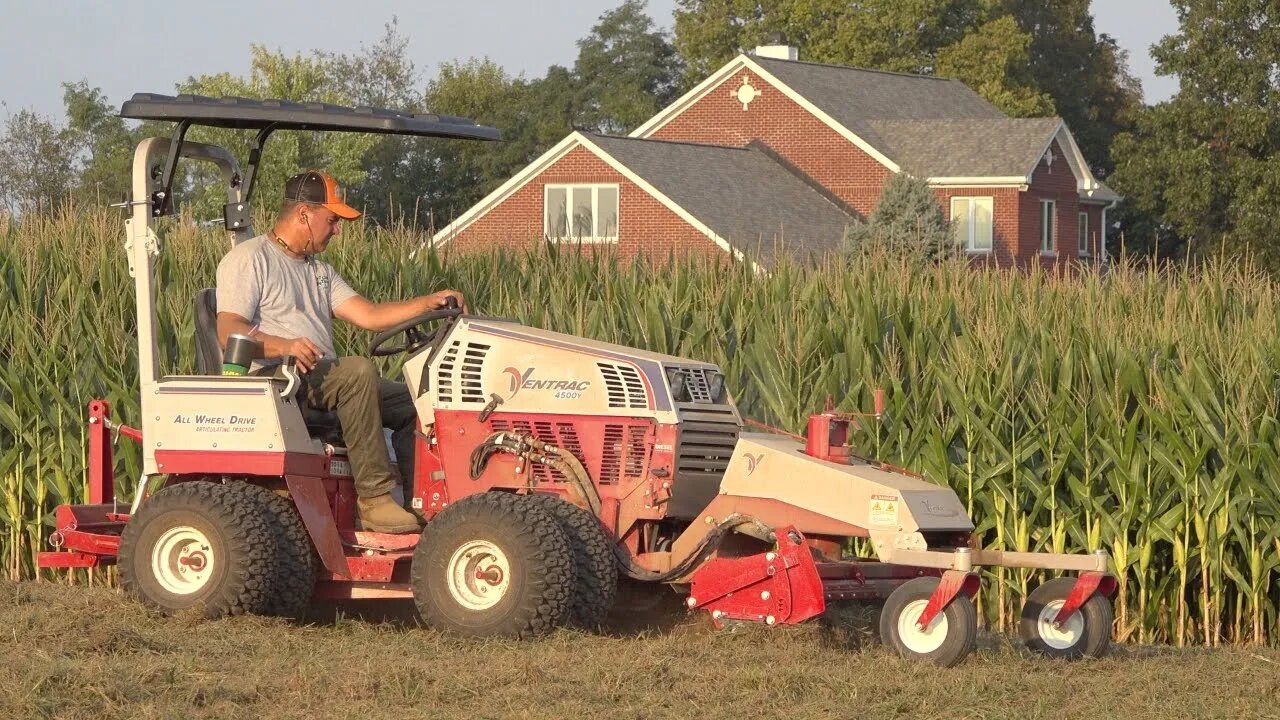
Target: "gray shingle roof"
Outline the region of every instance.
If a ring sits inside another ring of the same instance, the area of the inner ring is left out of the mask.
[[[837,250],[853,217],[765,153],[751,148],[732,148],[701,144],[594,135],[585,136],[736,248],[758,256],[764,266],[772,266],[779,251],[801,260]]]
[[[881,140],[879,148],[908,172],[918,177],[1002,177],[1025,176],[1034,168],[1061,124],[1059,118],[1001,119],[959,119],[912,121],[873,121],[869,123]]]
[[[1057,118],[1012,119],[958,80],[812,63],[753,57],[753,61],[910,173],[919,177],[1023,176],[1033,167],[1061,121]]]

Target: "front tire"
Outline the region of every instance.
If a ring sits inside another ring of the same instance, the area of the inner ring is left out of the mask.
[[[145,604],[169,615],[199,606],[207,618],[250,613],[261,614],[268,610],[276,564],[275,541],[262,503],[226,486],[204,481],[192,481],[169,486],[154,494],[126,524],[122,534],[118,558],[121,588]]]
[[[942,667],[951,667],[959,663],[972,652],[976,645],[977,633],[977,614],[971,599],[963,593],[959,594],[923,630],[916,624],[941,580],[936,577],[920,577],[902,584],[891,593],[882,610],[879,624],[882,641],[904,658],[930,662]]]
[[[1095,593],[1058,628],[1053,622],[1077,580],[1072,577],[1061,577],[1045,582],[1031,592],[1021,614],[1020,635],[1030,649],[1049,657],[1074,660],[1084,657],[1101,657],[1109,651],[1114,619],[1112,605],[1107,597]]]
[[[469,496],[449,506],[428,523],[416,547],[412,565],[414,600],[422,617],[433,627],[463,635],[525,637],[546,633],[567,619],[576,580],[572,551],[564,530],[547,512],[511,494],[488,492]]]

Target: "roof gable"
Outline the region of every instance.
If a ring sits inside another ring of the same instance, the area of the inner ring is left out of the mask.
[[[741,251],[756,257],[766,265],[772,265],[779,252],[803,259],[837,251],[854,218],[766,153],[754,148],[731,148],[704,144],[588,135],[590,140]]]

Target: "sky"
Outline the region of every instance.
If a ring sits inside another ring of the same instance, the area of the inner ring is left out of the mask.
[[[198,3],[149,0],[93,2],[86,0],[43,0],[36,2],[8,2],[4,20],[6,33],[0,51],[0,120],[23,108],[60,121],[63,115],[61,82],[85,81],[101,89],[115,106],[136,92],[174,93],[175,84],[189,77],[224,72],[247,76],[249,45],[255,43],[290,54],[316,50],[352,54],[382,38],[385,24],[397,16],[401,33],[409,38],[409,53],[426,83],[443,61],[487,56],[511,73],[540,78],[551,64],[571,66],[577,54],[576,42],[590,31],[599,15],[619,5],[622,0],[484,0],[475,3],[433,0],[375,0],[363,3],[332,0],[224,0]],[[1148,48],[1160,38],[1177,31],[1177,20],[1168,0],[1092,0],[1096,31],[1112,35],[1129,54],[1130,70],[1141,80],[1148,104],[1165,100],[1177,90],[1176,78],[1156,77]],[[657,23],[670,29],[676,0],[649,0],[648,11]]]

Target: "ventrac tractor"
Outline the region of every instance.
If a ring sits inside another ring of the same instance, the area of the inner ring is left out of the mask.
[[[984,550],[964,506],[951,489],[855,454],[849,445],[852,416],[828,411],[811,415],[805,436],[747,431],[717,365],[568,335],[445,306],[372,337],[369,356],[403,355],[403,376],[417,409],[416,460],[407,474],[406,503],[426,521],[418,534],[394,535],[356,530],[353,479],[336,416],[299,406],[300,377],[287,360],[276,376],[223,375],[211,289],[194,297],[198,375],[161,375],[156,344],[156,259],[164,250],[156,219],[172,212],[175,171],[181,159],[213,163],[226,195],[223,217],[231,245],[254,236],[249,207],[263,146],[279,130],[369,132],[470,140],[498,140],[498,132],[463,118],[283,101],[138,94],[122,105],[122,117],[176,123],[171,137],[144,139],[135,151],[125,244],[135,283],[141,412],[130,427],[112,418],[107,402],[95,399],[88,407],[88,504],[57,507],[51,550],[38,556],[42,568],[117,565],[120,586],[143,603],[170,613],[198,606],[209,616],[255,612],[295,617],[319,598],[412,598],[425,621],[448,632],[529,637],[565,625],[594,628],[609,614],[621,578],[675,588],[691,611],[706,612],[715,621],[788,625],[810,620],[840,601],[883,601],[879,634],[898,654],[949,666],[962,660],[975,647],[980,566],[1069,571],[1032,591],[1022,614],[1021,633],[1031,648],[1055,657],[1099,656],[1110,646],[1114,581],[1104,552],[1079,555]],[[143,474],[127,502],[114,494],[112,444],[121,434],[141,446]],[[245,171],[224,148],[185,140],[192,125],[255,131]]]

